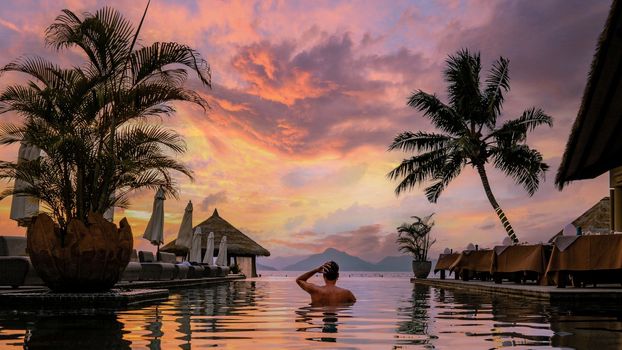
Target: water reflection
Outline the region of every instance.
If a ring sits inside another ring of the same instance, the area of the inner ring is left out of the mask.
[[[2,325],[3,330],[8,329],[20,329],[25,330],[23,344],[13,343],[25,349],[130,349],[131,342],[123,338],[127,332],[123,323],[118,321],[117,316],[113,313],[84,313],[80,314],[70,313],[64,313],[59,315],[37,314],[33,313],[15,318],[12,322],[3,320]]]
[[[343,279],[344,286],[356,292],[358,301],[354,306],[328,307],[313,307],[308,305],[308,296],[298,289],[293,279],[260,279],[172,292],[169,301],[128,310],[84,310],[72,312],[18,312],[0,309],[0,348],[51,349],[185,349],[209,347],[268,349],[282,348],[293,349],[317,348],[336,349],[421,348],[526,348],[545,347],[615,349],[622,349],[622,304],[557,304],[533,300],[438,289],[409,283],[407,278],[357,277]]]
[[[410,298],[404,301],[403,306],[397,308],[398,319],[400,319],[396,332],[401,335],[398,339],[400,344],[421,345],[430,344],[432,340],[437,337],[431,336],[428,328],[429,322],[429,315],[428,311],[430,307],[430,288],[426,286],[414,284]]]
[[[323,333],[320,337],[316,336],[306,337],[307,340],[326,342],[336,342],[339,322],[339,318],[346,318],[351,317],[351,306],[324,306],[320,307],[316,306],[305,306],[296,310],[296,317],[295,321],[297,324],[295,328],[297,332],[304,332],[311,333],[318,332]],[[298,324],[303,322],[303,325]]]

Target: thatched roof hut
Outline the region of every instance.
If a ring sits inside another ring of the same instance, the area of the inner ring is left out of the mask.
[[[211,217],[196,226],[201,228],[206,237],[210,232],[214,232],[214,240],[215,244],[214,255],[218,255],[218,244],[223,236],[227,236],[227,254],[233,257],[238,256],[269,256],[270,252],[240,231],[220,216],[216,208]],[[179,255],[184,255],[188,252],[184,248],[180,247],[175,244],[176,240],[173,240],[159,250],[169,252],[173,252]],[[207,238],[202,239],[202,250],[206,249],[207,243]]]
[[[610,197],[604,197],[592,207],[582,214],[572,222],[572,225],[576,227],[580,227],[584,234],[597,234],[610,233],[611,230],[610,225]],[[564,230],[560,230],[557,234],[552,237],[548,242],[552,243],[556,237],[561,236]]]
[[[561,189],[570,181],[593,178],[622,165],[622,157],[619,156],[622,151],[622,140],[619,136],[622,130],[622,72],[619,68],[622,64],[622,5],[622,1],[614,0],[606,23],[599,39],[579,111],[572,128],[561,163],[556,176],[556,184]]]

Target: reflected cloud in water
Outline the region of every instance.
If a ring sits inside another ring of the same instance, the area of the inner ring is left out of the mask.
[[[334,349],[423,348],[479,348],[493,349],[509,347],[526,348],[595,348],[599,350],[622,348],[622,305],[559,304],[541,301],[433,288],[410,283],[407,276],[387,276],[367,276],[343,277],[342,284],[356,293],[358,300],[353,306],[314,307],[308,305],[308,295],[299,289],[292,278],[266,278],[171,292],[170,300],[159,304],[143,306],[127,310],[97,310],[30,312],[0,311],[0,348],[51,349],[185,349],[209,347],[268,349],[282,348],[293,349],[319,348]]]

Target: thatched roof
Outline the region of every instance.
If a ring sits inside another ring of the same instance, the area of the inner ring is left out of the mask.
[[[261,246],[236,228],[224,219],[220,217],[216,208],[212,216],[194,227],[201,227],[203,233],[205,233],[205,237],[202,241],[202,248],[206,250],[207,242],[207,234],[213,231],[214,235],[215,250],[214,254],[218,255],[218,245],[223,236],[227,236],[227,251],[230,256],[269,256],[270,252]],[[173,252],[179,255],[185,254],[185,250],[175,244],[176,240],[173,240],[160,249],[162,251]]]
[[[607,21],[599,39],[581,104],[577,117],[574,122],[556,178],[556,184],[561,189],[567,183],[574,180],[587,179],[593,178],[609,170],[622,165],[622,142],[619,136],[622,132],[622,74],[622,31],[622,1],[614,0]]]
[[[580,227],[584,234],[595,234],[610,233],[610,197],[604,197],[592,207],[575,219],[572,223],[575,227]],[[561,230],[548,241],[552,243],[557,236],[561,236],[564,230]]]

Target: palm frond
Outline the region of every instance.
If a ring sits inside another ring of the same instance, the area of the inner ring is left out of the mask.
[[[481,65],[479,53],[472,53],[467,49],[462,49],[454,55],[450,55],[446,61],[447,67],[444,72],[445,79],[448,84],[448,94],[450,101],[450,105],[465,121],[481,123],[482,114],[480,111],[480,101],[482,101],[482,95],[480,89],[480,77]]]
[[[397,135],[389,147],[389,152],[398,149],[406,152],[417,151],[415,152],[428,151],[432,151],[448,147],[452,140],[452,138],[448,136],[440,134],[430,133],[419,131],[415,133],[407,131]]]
[[[443,165],[433,176],[433,180],[437,181],[424,190],[427,200],[432,203],[436,203],[439,197],[452,180],[459,176],[459,175],[466,164],[466,160],[457,153],[452,154],[447,156]]]
[[[493,128],[496,121],[496,117],[500,114],[504,99],[503,92],[508,92],[510,88],[509,81],[509,60],[505,58],[501,57],[494,62],[490,71],[488,78],[486,79],[485,94],[486,111],[489,116],[489,127]]]
[[[407,104],[412,107],[424,113],[424,116],[428,118],[437,128],[454,136],[461,135],[468,131],[468,129],[461,116],[450,107],[440,101],[435,95],[431,95],[420,90],[411,95]]]
[[[553,122],[552,117],[546,114],[542,109],[533,107],[524,111],[520,117],[512,120],[507,121],[499,128],[495,130],[486,137],[485,141],[493,137],[498,144],[505,144],[510,145],[519,143],[525,141],[528,132],[533,130],[539,126],[546,125],[552,128]]]
[[[144,80],[152,78],[166,78],[176,85],[180,85],[184,82],[187,75],[186,70],[174,69],[164,69],[170,65],[183,65],[195,71],[203,84],[211,88],[211,72],[210,67],[206,60],[196,51],[186,45],[173,42],[156,42],[150,46],[139,49],[132,53],[131,58],[131,67],[134,84],[138,84]]]
[[[517,184],[522,185],[531,197],[539,188],[540,178],[544,179],[545,174],[549,167],[543,160],[541,153],[536,150],[530,148],[526,145],[516,145],[492,149],[492,153],[495,167],[501,170],[509,176],[513,178]]]

